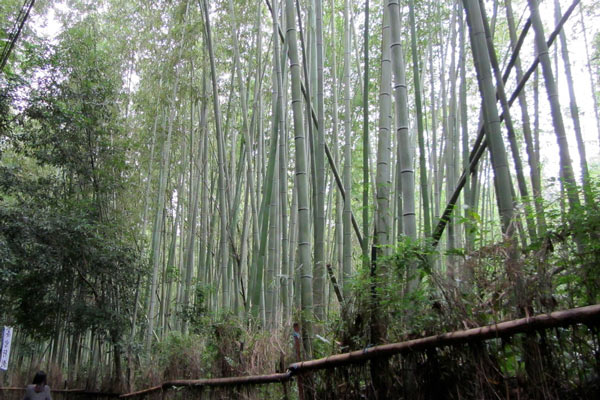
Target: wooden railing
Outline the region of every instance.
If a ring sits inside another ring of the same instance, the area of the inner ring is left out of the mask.
[[[473,343],[495,338],[512,336],[516,334],[583,323],[597,325],[600,321],[600,304],[566,310],[503,322],[487,326],[457,331],[401,342],[371,347],[351,352],[333,355],[324,358],[294,363],[289,366],[287,372],[256,376],[244,376],[225,378],[189,380],[177,380],[169,381],[157,386],[131,393],[123,394],[120,398],[139,398],[158,392],[163,392],[180,387],[197,388],[254,385],[289,382],[293,377],[306,372],[322,369],[329,369],[351,364],[362,363],[375,358],[388,357],[413,351],[422,351],[427,349],[448,346],[453,346],[469,342]]]
[[[160,393],[164,394],[168,391],[178,388],[228,387],[286,383],[295,377],[311,371],[334,368],[347,365],[364,363],[372,359],[389,357],[395,355],[411,352],[421,352],[428,349],[450,346],[454,346],[466,343],[475,343],[495,338],[509,337],[517,334],[585,323],[590,326],[597,326],[600,322],[600,304],[589,306],[571,309],[498,323],[481,327],[457,331],[415,339],[397,343],[386,344],[312,360],[294,363],[289,366],[286,372],[263,375],[191,380],[173,380],[164,382],[160,385],[130,393],[121,394],[94,392],[87,392],[83,390],[53,390],[52,393],[60,394],[65,396],[74,395],[83,395],[87,398],[143,398],[150,395]],[[24,391],[20,388],[0,388],[0,394],[6,391]]]
[[[104,399],[119,398],[120,393],[90,391],[83,389],[52,389],[51,392],[54,400],[61,400],[80,399],[84,398],[89,399]],[[5,400],[15,399],[21,400],[25,392],[25,388],[15,387],[0,387],[0,399]]]

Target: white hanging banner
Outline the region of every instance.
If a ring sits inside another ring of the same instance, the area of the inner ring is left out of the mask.
[[[11,344],[12,342],[13,328],[5,326],[3,331],[1,356],[0,357],[0,370],[8,370],[8,364],[10,353]]]

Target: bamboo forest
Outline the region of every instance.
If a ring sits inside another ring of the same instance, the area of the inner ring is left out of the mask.
[[[600,1],[589,0],[0,0],[0,327],[1,331],[0,399],[222,399],[599,399],[600,391]]]

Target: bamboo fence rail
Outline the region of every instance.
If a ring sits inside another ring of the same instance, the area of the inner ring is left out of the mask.
[[[324,358],[298,362],[289,365],[286,372],[263,375],[189,380],[170,380],[159,385],[135,392],[123,394],[96,392],[86,391],[82,389],[52,390],[53,393],[84,395],[88,398],[116,397],[123,398],[137,398],[160,392],[164,393],[169,390],[176,388],[231,387],[235,386],[258,385],[288,382],[295,376],[317,370],[328,369],[355,364],[364,363],[372,359],[381,358],[412,352],[420,352],[428,349],[458,345],[466,343],[474,343],[496,338],[501,338],[529,332],[581,324],[597,326],[600,322],[600,304],[565,310],[502,322],[481,327],[455,331],[401,342],[381,345],[345,353],[333,355]],[[21,388],[7,387],[0,389],[0,393],[24,390]]]
[[[454,346],[465,343],[481,342],[489,339],[512,336],[516,334],[578,324],[597,325],[600,321],[600,304],[593,305],[513,320],[471,329],[455,331],[402,342],[376,346],[346,353],[338,354],[319,359],[293,363],[288,366],[287,372],[256,376],[244,376],[224,378],[189,380],[175,380],[165,382],[161,385],[135,392],[121,395],[120,398],[134,398],[178,387],[201,388],[201,387],[255,385],[277,383],[283,383],[290,380],[295,376],[311,371],[322,369],[331,369],[341,366],[365,362],[375,358],[381,358],[411,352],[417,352],[432,348]]]

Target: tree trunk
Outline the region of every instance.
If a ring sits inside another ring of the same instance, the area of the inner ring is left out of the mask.
[[[331,18],[331,36],[333,44],[331,49],[332,89],[332,131],[331,135],[333,146],[333,157],[336,164],[340,164],[338,129],[338,101],[337,68],[337,62],[335,44],[336,37],[335,22],[335,9],[334,0],[330,0]],[[336,256],[334,257],[337,266],[335,269],[338,273],[338,280],[343,283],[343,237],[342,214],[344,205],[342,197],[338,189],[335,193],[335,215],[334,219],[335,235],[335,242]]]
[[[586,54],[586,67],[588,74],[590,82],[590,86],[594,103],[594,114],[595,118],[598,137],[600,146],[600,105],[598,102],[598,98],[596,88],[596,81],[594,78],[588,44],[587,32],[584,20],[583,9],[583,3],[580,3],[580,19],[583,35]]]
[[[323,15],[322,4],[322,0],[315,0],[316,28],[316,48],[317,92],[317,105],[318,127],[314,150],[316,171],[316,201],[314,234],[315,238],[314,255],[313,285],[314,295],[314,309],[315,317],[319,322],[325,319],[325,298],[324,296],[326,283],[325,276],[325,266],[324,262],[325,250],[324,234],[325,230],[325,169],[324,154],[325,148],[324,129],[324,82],[323,71],[324,67],[323,54],[323,27],[322,21]]]
[[[390,15],[391,38],[392,67],[394,82],[394,90],[396,111],[397,145],[398,151],[397,160],[400,164],[402,192],[403,222],[404,235],[409,238],[415,240],[417,236],[415,209],[415,196],[413,158],[411,154],[411,147],[408,120],[407,91],[405,73],[405,67],[401,45],[400,18],[398,0],[388,0],[387,4]],[[408,272],[408,293],[414,292],[419,282],[416,272],[416,266],[410,265]]]
[[[523,135],[525,140],[529,166],[530,170],[530,178],[531,182],[537,229],[537,234],[541,236],[545,233],[546,227],[545,216],[542,201],[541,176],[539,159],[536,158],[530,121],[527,101],[525,91],[520,91],[518,98],[521,112]],[[507,19],[512,49],[516,52],[517,40],[516,31],[512,9],[511,0],[506,0],[506,9]],[[517,81],[521,81],[523,74],[519,55],[516,57],[515,64],[516,75]]]
[[[344,130],[345,134],[344,155],[343,184],[345,193],[343,214],[342,218],[343,222],[343,266],[342,285],[344,298],[348,301],[351,294],[349,282],[352,274],[352,253],[351,222],[352,213],[351,206],[352,190],[351,167],[351,122],[352,114],[350,106],[351,99],[350,96],[350,28],[349,1],[345,0],[344,4],[344,102],[345,113],[344,120]]]
[[[381,73],[381,86],[379,98],[379,136],[377,152],[377,170],[376,174],[377,194],[377,209],[375,226],[376,230],[375,243],[377,246],[378,258],[389,253],[390,236],[391,220],[391,214],[389,205],[391,182],[390,170],[391,158],[391,145],[390,132],[392,119],[391,108],[392,104],[391,100],[392,80],[391,66],[390,31],[390,25],[389,10],[386,6],[383,13],[382,40]]]
[[[479,0],[482,16],[484,29],[486,37],[488,51],[497,86],[497,95],[502,106],[503,114],[516,172],[517,180],[520,194],[523,202],[527,209],[531,209],[529,201],[529,195],[523,172],[523,168],[520,155],[514,127],[504,87],[504,84],[500,70],[493,43],[492,36],[488,23],[482,0]],[[526,222],[530,239],[531,240],[536,237],[536,231],[533,219],[526,217]],[[523,241],[524,247],[527,243]]]
[[[559,36],[561,45],[563,65],[564,66],[570,101],[570,109],[579,156],[583,190],[585,203],[587,207],[595,207],[595,201],[591,192],[590,183],[590,179],[585,144],[583,138],[579,113],[573,81],[573,76],[572,74],[566,35],[563,27],[560,31]],[[558,0],[555,0],[555,21],[558,26],[562,14]]]
[[[423,206],[423,213],[424,233],[425,237],[431,237],[431,232],[430,209],[429,202],[426,157],[424,139],[424,130],[421,84],[419,68],[419,58],[417,48],[417,38],[415,17],[413,0],[409,0],[409,13],[411,36],[411,46],[413,66],[413,77],[415,97],[415,105],[417,116],[417,134],[419,150],[419,162],[420,168],[419,172],[420,180],[421,197]]]
[[[223,134],[221,128],[221,118],[218,94],[217,80],[213,48],[209,15],[210,14],[207,0],[204,0],[204,10],[205,22],[206,42],[209,54],[213,94],[212,92],[217,143],[218,175],[219,208],[220,222],[219,265],[222,272],[221,302],[224,310],[228,310],[230,297],[229,288],[230,278],[228,275],[229,258],[228,210],[228,205],[226,200],[225,175],[225,154]]]
[[[552,120],[559,150],[560,164],[561,175],[567,190],[567,196],[570,208],[572,211],[579,208],[580,202],[577,191],[577,185],[574,176],[562,114],[560,107],[558,94],[545,37],[544,30],[541,20],[537,0],[528,0],[529,7],[531,12],[532,27],[535,33],[535,42],[538,56],[542,65],[542,70],[551,111]]]
[[[363,163],[362,168],[363,172],[362,197],[363,240],[362,245],[362,254],[363,268],[367,271],[369,264],[369,173],[369,123],[368,119],[369,111],[369,101],[368,97],[369,93],[369,0],[365,0],[365,6],[364,41],[364,64],[363,97],[362,101],[363,111]]]
[[[306,162],[306,142],[304,132],[304,117],[302,111],[301,79],[295,23],[295,12],[292,0],[286,0],[286,13],[287,37],[289,52],[292,89],[292,107],[294,123],[295,151],[296,158],[295,162],[296,180],[298,194],[299,254],[302,271],[301,298],[303,343],[307,358],[311,356],[312,352],[311,346],[312,334],[313,301],[311,257],[310,246],[310,218],[309,189]]]
[[[508,237],[512,236],[513,201],[511,192],[510,173],[505,149],[500,130],[500,121],[496,104],[496,93],[492,79],[491,66],[486,43],[481,11],[477,0],[463,0],[468,19],[474,63],[476,68],[479,87],[482,99],[485,124],[485,131],[494,173],[494,178],[498,208],[501,217],[503,233]]]

